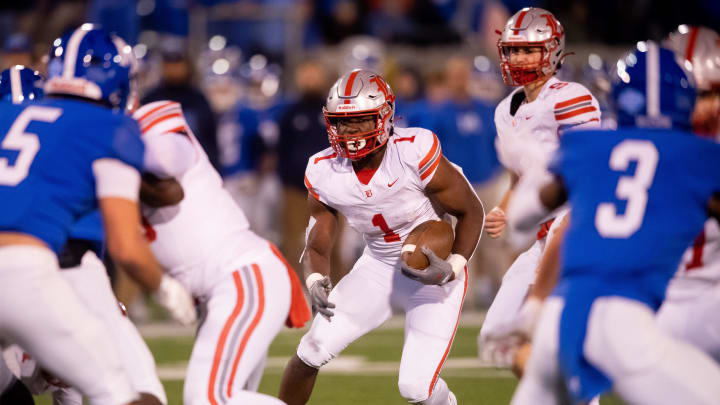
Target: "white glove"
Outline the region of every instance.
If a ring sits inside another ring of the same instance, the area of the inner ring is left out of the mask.
[[[193,298],[190,293],[186,290],[180,282],[169,276],[163,275],[160,285],[157,291],[153,294],[153,298],[161,305],[169,311],[173,318],[182,324],[188,326],[196,321],[196,311]]]
[[[520,347],[525,343],[530,341],[541,312],[543,301],[535,297],[530,297],[521,307],[516,316],[487,334],[484,339],[480,342],[480,356],[482,360],[499,367],[509,367],[512,363],[515,354]]]

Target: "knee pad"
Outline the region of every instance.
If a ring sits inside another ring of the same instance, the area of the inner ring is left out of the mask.
[[[316,340],[306,335],[305,335],[298,346],[297,351],[297,356],[307,365],[314,368],[319,368],[331,361],[336,355],[329,352]]]
[[[401,396],[411,403],[423,403],[423,401],[427,400],[429,392],[428,393],[429,388],[428,384],[422,384],[416,379],[400,379],[398,382],[398,386]]]

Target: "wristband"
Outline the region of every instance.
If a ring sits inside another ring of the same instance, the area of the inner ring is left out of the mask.
[[[310,290],[311,286],[317,281],[322,280],[325,276],[319,273],[315,272],[313,273],[312,273],[306,278],[305,283],[308,290]]]
[[[414,244],[407,244],[402,247],[401,252],[402,253],[408,252],[413,253],[416,249],[416,245]]]
[[[447,261],[451,266],[451,267],[456,279],[458,278],[460,274],[464,269],[467,263],[467,259],[463,256],[459,254],[453,254],[448,257]]]

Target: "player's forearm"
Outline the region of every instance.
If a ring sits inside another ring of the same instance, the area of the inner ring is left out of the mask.
[[[162,269],[151,252],[148,245],[142,241],[136,241],[135,246],[121,247],[114,245],[108,244],[108,252],[118,266],[125,270],[129,277],[130,277],[148,291],[156,291],[160,285],[163,274]]]
[[[553,233],[544,250],[538,265],[538,269],[535,282],[532,289],[530,296],[536,297],[542,300],[549,296],[557,283],[560,271],[560,264],[561,248],[568,223],[568,215],[566,215]]]
[[[511,172],[511,182],[510,187],[506,190],[500,203],[498,207],[504,211],[507,212],[508,205],[511,198],[513,194],[513,191],[519,180],[519,177],[515,174]]]
[[[463,213],[455,215],[457,219],[455,230],[456,235],[452,250],[452,253],[460,254],[467,259],[471,257],[476,247],[482,233],[484,220],[484,212],[482,204],[478,198],[473,194],[472,198],[468,198],[469,205]]]
[[[313,273],[318,273],[324,276],[329,276],[330,272],[331,264],[330,253],[326,254],[311,247],[307,247],[309,248],[303,261],[304,275],[306,277]]]

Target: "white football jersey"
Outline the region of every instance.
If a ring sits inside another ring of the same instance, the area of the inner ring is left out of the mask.
[[[698,235],[692,246],[685,251],[676,275],[671,281],[667,289],[666,298],[670,300],[690,298],[697,296],[698,292],[714,286],[720,281],[720,227],[715,219],[711,218],[705,222],[703,231]]]
[[[423,222],[440,218],[443,211],[433,206],[423,190],[432,178],[441,159],[441,148],[438,138],[430,131],[420,128],[396,128],[393,136],[389,138],[383,160],[367,185],[362,183],[354,171],[350,159],[338,157],[330,147],[310,157],[305,174],[305,184],[310,194],[323,203],[344,215],[350,226],[363,235],[367,245],[366,253],[390,265],[395,265],[400,257],[402,243],[413,228]]]
[[[260,246],[267,247],[267,242],[249,230],[247,218],[224,188],[221,177],[211,164],[202,147],[191,131],[183,117],[180,104],[167,101],[161,101],[148,104],[135,111],[134,116],[139,122],[146,145],[146,162],[149,155],[165,156],[177,152],[178,148],[171,150],[153,150],[159,143],[152,142],[151,137],[175,137],[180,142],[189,142],[192,146],[192,153],[184,158],[189,163],[183,173],[176,176],[184,191],[184,198],[178,205],[158,208],[142,206],[143,220],[153,253],[168,273],[182,282],[194,293],[202,290],[214,278],[222,276],[212,269]],[[213,274],[204,274],[212,270]]]
[[[547,81],[534,101],[529,103],[524,102],[523,87],[517,89],[499,103],[495,111],[495,123],[497,131],[496,146],[499,159],[505,167],[520,176],[538,166],[545,167],[559,145],[559,137],[565,130],[576,129],[599,128],[601,115],[599,105],[596,99],[583,85],[572,82],[563,82],[554,77]]]

